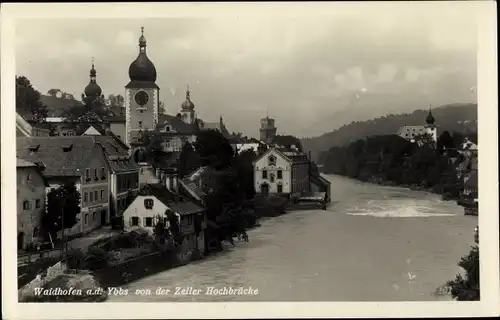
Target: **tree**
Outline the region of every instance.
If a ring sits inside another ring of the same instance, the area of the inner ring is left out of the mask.
[[[161,114],[165,114],[167,113],[164,102],[163,101],[159,101],[159,107],[158,105],[159,113]]]
[[[53,236],[55,234],[62,229],[63,225],[65,229],[70,228],[78,222],[77,215],[81,212],[80,203],[80,194],[74,182],[69,182],[57,188],[51,189],[47,195],[48,202],[47,205],[47,212],[42,218],[42,227]],[[64,222],[63,219],[63,214],[64,216]]]
[[[107,99],[105,100],[105,104],[110,107],[115,108],[123,108],[124,106],[124,98],[122,95],[118,94],[119,95],[109,94]]]
[[[302,152],[302,145],[299,139],[291,135],[276,135],[272,143],[274,144],[286,146],[291,147],[289,146],[295,145],[295,146],[298,150]]]
[[[458,273],[454,280],[448,281],[447,284],[451,289],[451,293],[454,298],[460,301],[476,301],[480,300],[480,289],[479,268],[480,270],[479,261],[479,246],[478,229],[476,228],[474,236],[474,242],[468,255],[461,258],[458,264],[465,272],[465,277]]]
[[[257,158],[257,154],[251,149],[247,149],[237,155],[234,162],[234,166],[236,171],[237,179],[238,179],[243,192],[248,200],[253,199],[255,192],[254,184],[253,163]]]
[[[207,165],[217,169],[227,168],[231,163],[235,152],[227,139],[217,130],[208,129],[210,130],[204,130],[198,133],[196,142],[195,143],[195,147],[196,151],[200,157],[201,163],[203,165]]]
[[[200,159],[197,152],[194,149],[191,143],[187,142],[183,146],[179,158],[179,174],[181,178],[189,174],[199,167],[200,163]]]
[[[437,150],[441,153],[446,150],[456,148],[454,141],[452,137],[448,131],[445,131],[438,137],[437,142]]]
[[[47,106],[43,104],[40,100],[41,95],[38,91],[34,89],[29,79],[23,76],[16,76],[16,110],[20,110],[28,112],[32,115],[32,120],[38,123],[44,122],[46,117],[48,113]]]
[[[57,97],[59,93],[60,94],[62,93],[60,89],[56,89],[54,88],[49,90],[48,90],[47,94],[53,97]]]

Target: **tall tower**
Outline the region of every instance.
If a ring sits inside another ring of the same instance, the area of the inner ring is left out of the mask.
[[[432,114],[431,106],[429,106],[429,111],[428,115],[426,119],[426,125],[424,126],[427,134],[431,135],[434,142],[436,143],[437,141],[437,128],[435,124],[435,119],[433,115]]]
[[[267,115],[266,117],[261,119],[260,136],[260,140],[268,144],[271,144],[274,139],[276,135],[277,128],[275,126],[275,119],[269,118]]]
[[[126,132],[126,137],[125,141],[127,145],[132,146],[135,144],[141,144],[137,140],[142,132],[155,129],[158,122],[159,106],[159,88],[156,84],[157,73],[154,65],[147,56],[146,51],[147,42],[144,33],[144,27],[141,27],[141,35],[139,39],[139,52],[138,56],[131,64],[129,68],[129,75],[130,81],[125,87]]]
[[[192,124],[195,122],[196,118],[194,109],[195,107],[194,103],[191,101],[190,94],[189,86],[187,86],[186,93],[186,98],[184,102],[182,103],[181,108],[181,118],[184,122],[188,124]]]

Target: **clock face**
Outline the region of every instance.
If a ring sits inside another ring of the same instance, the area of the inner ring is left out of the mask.
[[[149,98],[148,94],[144,91],[139,91],[135,96],[135,101],[138,105],[143,106],[148,102]]]

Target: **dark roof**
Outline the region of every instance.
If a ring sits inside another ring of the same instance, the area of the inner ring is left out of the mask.
[[[194,134],[197,132],[198,128],[196,123],[192,124],[185,123],[182,119],[176,116],[169,115],[165,114],[160,114],[159,116],[159,120],[157,126],[158,129],[163,129],[167,122],[172,128],[174,130],[178,133],[185,134]]]
[[[46,167],[44,174],[48,176],[76,176],[80,175],[89,159],[92,147],[97,143],[103,148],[106,157],[110,166],[112,171],[130,171],[138,168],[138,166],[133,160],[128,157],[128,150],[117,137],[106,135],[107,136],[91,135],[87,136],[30,137],[17,138],[17,155],[25,159],[33,162],[40,161],[44,163]],[[72,145],[71,151],[64,152],[62,147],[68,147]],[[29,148],[35,148],[39,146],[37,150],[32,152]],[[114,160],[113,156],[122,158]]]
[[[312,174],[311,175],[310,177],[312,182],[316,184],[325,186],[331,185],[331,182],[320,175],[316,175]]]
[[[44,176],[80,176],[83,172],[87,164],[90,160],[91,155],[91,151],[95,144],[94,140],[89,136],[74,136],[70,137],[23,137],[17,138],[16,149],[18,156],[26,160],[33,162],[41,162],[45,165]],[[65,147],[67,151],[64,151]]]
[[[63,115],[65,111],[67,111],[70,107],[77,106],[81,106],[84,104],[80,101],[76,100],[65,99],[52,96],[45,95],[41,95],[40,101],[47,106],[48,113],[48,117],[59,117]]]
[[[207,194],[200,186],[206,174],[210,172],[210,168],[208,166],[204,166],[197,169],[185,177],[181,180],[184,186],[184,187],[189,190],[185,190],[192,195],[195,199],[200,200]]]
[[[177,213],[181,215],[193,214],[195,213],[202,212],[204,209],[200,206],[199,206],[189,199],[179,194],[175,194],[159,183],[153,184],[147,184],[140,189],[138,195],[145,196],[153,196]]]
[[[108,108],[109,113],[104,117],[105,120],[109,122],[125,122],[126,120],[125,114],[126,108],[122,107],[113,106]]]
[[[146,89],[151,88],[159,89],[158,85],[156,83],[147,81],[136,81],[132,80],[124,87],[127,88],[142,88]]]

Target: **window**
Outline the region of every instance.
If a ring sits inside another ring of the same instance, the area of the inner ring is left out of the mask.
[[[170,131],[170,127],[168,126],[166,126],[165,129],[168,133]]]
[[[145,199],[144,202],[144,207],[147,209],[152,209],[154,204],[154,203],[153,199]]]
[[[93,221],[95,221],[96,217],[96,212],[93,212],[92,217]]]
[[[35,208],[40,208],[41,206],[41,200],[40,199],[36,199],[35,202]]]
[[[151,217],[147,217],[143,219],[145,219],[145,227],[152,227],[153,225],[153,218]]]
[[[271,156],[268,157],[268,165],[270,166],[274,166],[276,163],[276,159],[275,157],[271,155]]]
[[[84,193],[84,197],[83,201],[86,202],[88,201],[88,193],[86,192]]]
[[[267,170],[263,170],[262,173],[262,179],[267,179]]]
[[[139,218],[135,216],[131,218],[131,225],[134,226],[138,226],[139,224]]]
[[[101,178],[104,179],[105,177],[105,168],[103,167],[101,167]]]
[[[273,183],[275,182],[275,177],[274,173],[271,173],[270,176],[270,182]]]
[[[279,193],[283,193],[283,187],[280,183],[277,187],[277,192]]]
[[[91,192],[89,193],[90,197],[90,200],[88,201],[93,202],[93,193]]]
[[[96,171],[98,171],[96,167],[94,170],[94,179],[97,180],[98,180],[98,172]]]
[[[84,224],[88,224],[88,216],[90,215],[86,214],[85,215],[84,220]]]
[[[90,180],[90,170],[91,169],[87,168],[85,170],[85,176],[87,181]]]
[[[104,199],[104,190],[101,190],[100,192],[100,196],[101,200]]]
[[[29,210],[30,208],[30,202],[26,200],[24,201],[23,202],[23,210]]]
[[[282,170],[278,170],[277,173],[277,179],[283,179],[282,174]]]
[[[142,121],[138,121],[138,127],[141,128],[142,128]]]
[[[94,192],[94,197],[97,202],[98,199],[98,192],[96,189]]]

